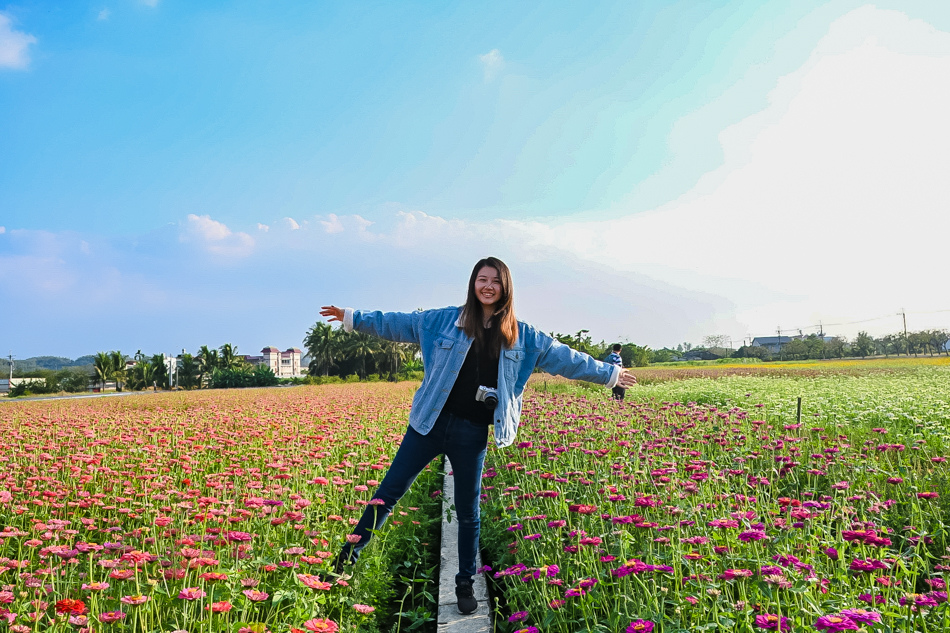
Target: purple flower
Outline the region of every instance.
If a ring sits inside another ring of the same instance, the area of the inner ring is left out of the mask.
[[[652,621],[642,620],[637,620],[633,622],[626,628],[625,633],[651,633],[654,629],[654,624]]]
[[[528,611],[519,611],[514,613],[509,616],[508,621],[511,622],[520,622],[528,618]]]
[[[837,549],[833,547],[829,547],[823,550],[823,551],[831,560],[836,561],[840,558],[839,557]]]
[[[746,542],[763,540],[768,538],[765,532],[760,530],[751,530],[740,533],[738,537],[740,541]]]
[[[878,612],[861,609],[850,609],[841,611],[841,615],[849,618],[855,622],[863,624],[872,624],[881,623],[881,616]]]
[[[755,626],[762,629],[773,630],[788,631],[790,628],[787,617],[776,615],[778,614],[764,614],[755,616]]]
[[[849,630],[857,630],[860,628],[858,624],[848,617],[841,614],[834,614],[820,617],[816,622],[815,628],[828,631],[830,633],[834,633],[838,631]]]

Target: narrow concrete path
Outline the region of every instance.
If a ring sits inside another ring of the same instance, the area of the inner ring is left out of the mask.
[[[457,525],[453,517],[451,524],[446,519],[454,502],[454,478],[449,474],[452,470],[451,464],[446,456],[443,490],[443,501],[438,620],[438,633],[487,633],[491,630],[490,609],[485,580],[483,574],[477,574],[474,580],[474,592],[478,605],[477,611],[469,615],[462,615],[458,612],[455,591],[455,576],[458,570]],[[480,554],[475,565],[481,568]]]

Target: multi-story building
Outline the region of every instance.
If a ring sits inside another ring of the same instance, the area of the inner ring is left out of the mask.
[[[282,352],[277,347],[269,346],[262,349],[260,356],[244,356],[245,360],[252,365],[265,365],[269,367],[278,378],[300,377],[304,375],[301,360],[301,350],[297,348],[291,348]]]

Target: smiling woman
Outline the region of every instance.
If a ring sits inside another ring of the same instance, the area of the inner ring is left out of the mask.
[[[525,323],[516,320],[513,305],[513,287],[510,269],[499,259],[490,257],[478,260],[471,273],[465,306],[408,313],[364,312],[324,305],[321,315],[342,323],[346,331],[356,330],[399,342],[419,343],[426,371],[423,383],[414,396],[408,428],[390,468],[336,561],[336,571],[341,574],[345,563],[355,563],[376,530],[380,530],[399,499],[408,491],[416,477],[437,456],[445,454],[452,463],[456,498],[459,568],[455,581],[459,612],[466,614],[475,612],[478,606],[472,587],[480,530],[479,496],[489,428],[493,426],[496,444],[510,446],[517,433],[525,384],[536,366],[557,375],[613,386],[632,386],[637,379],[622,368],[600,362],[565,345]]]

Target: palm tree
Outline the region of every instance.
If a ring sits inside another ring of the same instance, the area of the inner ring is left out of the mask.
[[[303,343],[311,358],[308,370],[309,375],[320,375],[327,376],[330,369],[336,364],[335,360],[341,352],[341,330],[334,329],[329,323],[317,322],[308,332]]]
[[[377,367],[381,369],[385,368],[388,372],[390,380],[395,380],[401,366],[404,361],[410,358],[410,354],[414,355],[414,350],[410,351],[407,344],[384,340],[379,343],[379,351],[376,356],[377,362]]]
[[[128,387],[134,391],[139,391],[147,388],[152,383],[153,377],[153,366],[144,359],[139,361],[130,369],[128,377]]]
[[[190,354],[183,352],[181,356],[181,365],[178,372],[178,381],[180,386],[189,389],[200,383],[199,376],[199,368],[197,360]]]
[[[367,376],[366,366],[366,360],[373,360],[379,352],[381,339],[369,334],[354,331],[347,336],[344,350],[347,355],[355,361],[358,367],[358,374],[362,380]]]
[[[111,351],[109,353],[111,361],[112,369],[110,376],[112,378],[116,381],[116,391],[122,391],[122,384],[126,377],[126,361],[124,355],[119,351]]]
[[[219,367],[223,369],[236,369],[242,367],[245,363],[244,359],[237,354],[238,350],[236,346],[233,346],[229,343],[224,343],[219,349]]]
[[[206,378],[209,378],[214,369],[218,366],[218,353],[216,349],[211,349],[206,345],[202,345],[197,356],[198,374],[198,384],[199,388],[204,385]]]
[[[101,384],[101,389],[105,391],[105,384],[112,375],[112,360],[109,353],[103,352],[98,352],[95,357],[94,362],[95,380]]]
[[[163,389],[167,388],[168,384],[168,369],[165,363],[165,359],[164,354],[155,354],[149,359],[148,363],[151,368],[151,377],[152,383]]]

